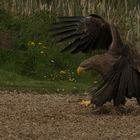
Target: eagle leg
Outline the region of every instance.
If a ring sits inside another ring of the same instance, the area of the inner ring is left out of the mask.
[[[101,106],[94,106],[92,111],[93,111],[94,114],[108,114],[109,112],[108,108],[107,110],[103,105]]]

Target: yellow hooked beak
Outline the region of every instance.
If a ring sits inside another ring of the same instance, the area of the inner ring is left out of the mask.
[[[85,68],[79,66],[77,69],[77,74],[79,75],[83,72],[85,72]]]

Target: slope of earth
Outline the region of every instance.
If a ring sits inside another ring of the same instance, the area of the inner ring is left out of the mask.
[[[14,92],[7,92],[1,91],[0,98],[0,139],[3,140],[114,140],[136,140],[140,139],[140,109],[137,105],[134,99],[127,101],[127,108],[129,108],[130,112],[119,114],[114,113],[102,114],[97,114],[93,112],[91,107],[83,107],[77,102],[81,99],[85,97],[77,95],[46,95],[26,93]],[[111,105],[109,103],[105,106],[111,110],[113,109]]]

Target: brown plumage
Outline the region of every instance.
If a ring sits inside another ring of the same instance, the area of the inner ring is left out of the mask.
[[[61,42],[69,40],[69,45],[65,47],[62,51],[69,51],[70,53],[87,52],[97,49],[104,49],[108,51],[100,55],[95,55],[90,58],[83,61],[77,70],[79,74],[81,71],[91,70],[95,70],[99,72],[104,78],[104,82],[98,87],[96,91],[92,91],[92,103],[98,106],[102,106],[105,102],[113,100],[114,102],[114,106],[117,106],[123,103],[126,97],[128,98],[135,97],[140,105],[140,55],[135,45],[132,44],[122,39],[115,25],[106,21],[101,17],[97,15],[93,14],[86,17],[82,16],[64,17],[60,17],[58,22],[54,24],[51,30],[54,32],[54,36],[58,38],[57,42]]]

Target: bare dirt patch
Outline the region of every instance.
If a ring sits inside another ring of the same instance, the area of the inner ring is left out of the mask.
[[[5,92],[1,92],[0,97],[0,140],[114,140],[133,140],[140,140],[140,109],[136,104],[136,100],[129,100],[127,103],[127,107],[132,111],[129,113],[119,115],[110,113],[111,114],[102,114],[98,115],[93,112],[91,107],[84,107],[80,105],[77,101],[84,97],[73,95],[44,95],[24,93],[10,92],[12,93]],[[110,104],[106,105],[111,109]]]

